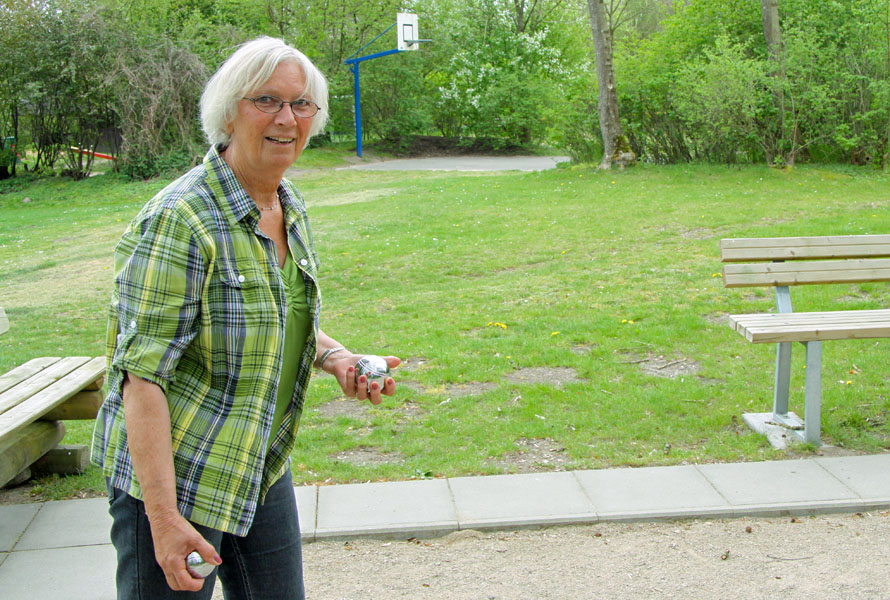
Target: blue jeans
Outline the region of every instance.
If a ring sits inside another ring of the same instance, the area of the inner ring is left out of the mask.
[[[109,487],[110,513],[113,519],[111,538],[117,553],[118,564],[116,577],[118,600],[162,600],[169,599],[210,600],[218,573],[226,600],[304,600],[300,531],[291,474],[287,473],[270,488],[263,504],[258,507],[255,519],[247,535],[241,537],[193,524],[199,533],[216,548],[223,562],[206,580],[199,593],[170,590],[162,570],[156,561],[150,529],[143,502],[119,490]]]

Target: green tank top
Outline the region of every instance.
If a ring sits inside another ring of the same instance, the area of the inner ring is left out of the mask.
[[[280,268],[280,272],[287,302],[283,357],[277,397],[270,434],[267,444],[267,453],[270,448],[280,428],[294,393],[302,353],[309,334],[311,325],[308,306],[305,294],[305,286],[302,275],[289,251],[284,266]]]

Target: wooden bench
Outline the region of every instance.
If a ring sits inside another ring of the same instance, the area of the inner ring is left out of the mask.
[[[49,357],[34,359],[0,376],[0,487],[23,476],[26,479],[32,465],[40,459],[44,464],[44,470],[71,470],[70,466],[53,467],[51,463],[65,464],[64,456],[71,456],[75,463],[74,472],[85,467],[86,447],[62,447],[55,453],[51,452],[63,438],[65,431],[63,420],[94,419],[103,400],[101,389],[104,380],[105,358],[74,357],[64,358]]]
[[[817,284],[880,282],[890,282],[890,235],[854,235],[821,237],[724,239],[720,243],[721,259],[725,264],[723,274],[725,287],[771,286],[775,288],[777,313],[730,315],[728,324],[752,343],[777,343],[773,413],[744,414],[746,424],[764,434],[771,424],[787,428],[796,439],[820,445],[821,381],[821,341],[890,337],[890,309],[793,313],[789,286]],[[806,347],[805,372],[805,415],[803,420],[789,410],[791,348],[794,342],[801,342]]]

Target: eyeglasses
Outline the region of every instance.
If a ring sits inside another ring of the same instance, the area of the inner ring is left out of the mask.
[[[289,105],[294,115],[300,118],[309,118],[314,116],[319,110],[319,106],[312,101],[304,98],[300,98],[290,102],[285,101],[273,96],[263,95],[254,98],[244,97],[244,99],[252,102],[257,109],[264,113],[273,114],[277,113],[282,109],[285,104]]]

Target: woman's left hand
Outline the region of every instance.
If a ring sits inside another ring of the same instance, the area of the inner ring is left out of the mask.
[[[348,397],[353,397],[362,400],[368,399],[374,405],[380,404],[382,400],[381,395],[391,396],[395,393],[396,383],[392,377],[387,377],[382,387],[378,381],[372,381],[369,387],[365,374],[357,377],[356,364],[364,356],[348,353],[339,353],[333,355],[324,362],[323,370],[335,376],[343,391]],[[394,356],[383,356],[391,370],[396,367],[402,362],[399,358]]]

